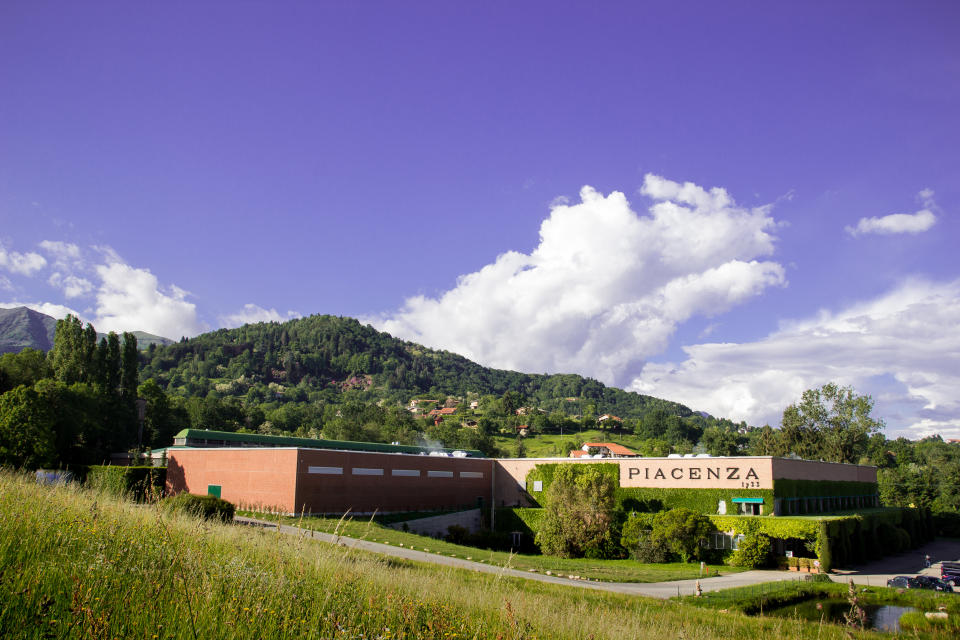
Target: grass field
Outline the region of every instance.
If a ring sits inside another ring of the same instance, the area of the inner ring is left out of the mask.
[[[565,559],[538,555],[516,554],[505,552],[484,550],[455,544],[390,528],[368,519],[344,519],[320,517],[281,517],[243,512],[247,515],[285,524],[328,533],[338,533],[342,535],[395,546],[400,546],[442,555],[502,566],[524,571],[535,570],[541,573],[551,572],[555,574],[580,576],[586,579],[613,582],[656,582],[696,578],[701,577],[699,564],[670,563],[666,564],[642,564],[630,559],[615,560]],[[719,565],[708,565],[709,575],[736,573],[745,569]]]
[[[607,431],[593,430],[573,431],[564,435],[554,434],[541,434],[522,439],[526,450],[526,457],[534,458],[543,457],[554,457],[562,455],[563,442],[572,441],[578,444],[584,442],[615,442],[636,451],[642,439],[630,433],[616,434]],[[509,456],[514,454],[516,447],[516,438],[498,435],[493,437],[497,446]]]
[[[658,601],[401,561],[310,540],[225,524],[206,523],[184,516],[167,516],[152,506],[138,506],[76,488],[37,486],[31,478],[0,471],[0,638],[304,638],[371,639],[416,638],[445,640],[465,638],[517,639],[522,638],[682,638],[689,640],[745,638],[828,639],[848,637],[845,631],[787,619],[761,619],[693,607],[678,602]]]

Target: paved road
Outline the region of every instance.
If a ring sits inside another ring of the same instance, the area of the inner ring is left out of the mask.
[[[460,568],[481,572],[578,587],[664,599],[680,595],[692,595],[696,587],[697,579],[652,583],[625,583],[585,581],[524,571],[390,545],[303,529],[280,524],[279,533],[308,537],[327,542],[410,560]],[[846,582],[852,578],[856,584],[872,586],[885,586],[888,579],[897,575],[925,574],[939,577],[939,562],[943,560],[960,560],[960,540],[937,540],[919,549],[848,570],[839,570],[830,576],[834,582]],[[730,575],[700,579],[701,590],[707,592],[780,580],[801,579],[807,575],[768,570],[753,570]],[[278,525],[272,522],[237,516],[236,522],[277,530]],[[925,557],[928,553],[935,564],[929,568],[924,567]]]
[[[410,560],[460,568],[481,572],[584,588],[665,599],[679,595],[693,595],[698,580],[684,580],[655,583],[622,583],[585,581],[524,571],[395,546],[340,536],[284,525],[279,525],[280,533],[306,537]],[[699,581],[703,591],[712,591],[798,577],[798,574],[788,574],[778,571],[753,570],[719,577],[704,578]],[[277,530],[278,525],[273,522],[238,516],[236,522]]]
[[[848,570],[838,570],[830,577],[836,582],[845,582],[851,578],[858,584],[873,586],[885,586],[888,579],[898,575],[928,575],[940,577],[940,561],[960,561],[960,540],[950,539],[938,539],[918,549],[877,561]],[[930,555],[933,564],[930,568],[925,567],[925,555]]]

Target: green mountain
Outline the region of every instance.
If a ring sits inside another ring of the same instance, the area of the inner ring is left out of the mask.
[[[0,353],[17,353],[27,347],[44,351],[52,350],[57,320],[51,316],[23,307],[10,309],[0,309]],[[173,344],[173,340],[141,331],[134,331],[140,349],[147,349],[153,344],[160,346]],[[98,334],[98,339],[106,337],[106,334]]]
[[[26,307],[19,307],[10,309],[0,309],[0,354],[7,353],[16,353],[28,347],[45,351],[49,351],[53,345],[56,323],[55,319],[44,314],[31,310]]]
[[[317,315],[281,323],[261,323],[214,331],[170,345],[150,348],[142,359],[141,380],[153,378],[170,393],[187,397],[243,398],[248,403],[303,401],[333,403],[348,401],[378,403],[382,406],[405,404],[415,397],[444,400],[448,396],[463,398],[517,394],[516,401],[547,411],[560,411],[569,415],[610,413],[625,419],[636,419],[657,408],[675,415],[690,416],[692,412],[683,405],[607,386],[595,380],[572,374],[540,375],[488,368],[455,354],[400,340],[350,318]]]

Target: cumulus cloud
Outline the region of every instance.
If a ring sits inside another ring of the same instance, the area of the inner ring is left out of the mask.
[[[908,233],[915,234],[929,230],[936,223],[937,218],[933,211],[937,207],[933,199],[934,194],[932,190],[925,189],[918,193],[918,197],[924,208],[912,214],[892,214],[880,217],[865,217],[860,219],[855,227],[846,227],[847,233],[854,237],[865,234],[880,234],[887,235]]]
[[[39,254],[33,252],[23,253],[9,251],[0,243],[0,267],[21,275],[30,276],[42,269],[47,265],[46,259]]]
[[[249,303],[243,306],[242,310],[235,313],[226,315],[219,318],[220,323],[225,327],[229,328],[238,327],[247,324],[262,322],[283,322],[295,318],[301,317],[301,314],[295,311],[288,311],[286,315],[281,315],[275,308],[265,309],[255,304]]]
[[[871,393],[877,402],[875,414],[888,421],[888,434],[920,438],[934,433],[960,438],[960,400],[955,392],[960,385],[960,337],[955,328],[960,322],[960,280],[939,283],[912,278],[882,296],[835,312],[822,311],[813,317],[783,324],[776,332],[756,342],[699,344],[683,348],[688,358],[682,363],[648,363],[630,388],[634,390],[673,399],[717,415],[756,424],[778,424],[784,407],[798,400],[804,390],[832,381],[853,386],[861,393]],[[897,387],[898,393],[884,393],[888,379]]]
[[[84,278],[73,275],[65,275],[59,272],[55,272],[48,278],[48,284],[54,287],[62,289],[65,296],[69,299],[75,298],[87,295],[93,290],[94,286],[91,282]]]
[[[43,240],[38,246],[49,255],[52,260],[55,268],[62,270],[70,270],[82,267],[83,261],[80,247],[75,244],[59,241]]]
[[[623,193],[613,192],[605,196],[587,185],[581,190],[579,204],[556,199],[540,229],[540,244],[529,254],[509,250],[478,271],[460,277],[455,287],[436,298],[421,296],[409,298],[398,312],[366,320],[397,336],[457,352],[490,366],[533,371],[577,371],[613,383],[631,380],[648,357],[664,350],[677,326],[694,315],[717,315],[769,288],[785,284],[784,268],[776,262],[758,260],[774,252],[774,223],[769,207],[743,208],[723,188],[705,189],[692,183],[678,183],[648,173],[640,192],[654,202],[642,215],[633,210]]]
[[[99,331],[121,331],[137,329],[162,336],[175,339],[181,336],[194,336],[207,328],[197,318],[196,305],[187,300],[188,292],[174,285],[162,288],[156,276],[146,269],[135,268],[122,262],[114,262],[97,266],[95,270],[101,282],[96,294],[96,316],[94,323]]]

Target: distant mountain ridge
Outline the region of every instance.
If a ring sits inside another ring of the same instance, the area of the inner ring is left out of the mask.
[[[56,319],[23,306],[10,309],[0,309],[0,354],[12,352],[16,353],[25,348],[31,348],[45,351],[49,351],[53,346],[56,324]]]
[[[0,309],[0,353],[16,353],[25,348],[30,348],[47,351],[53,348],[57,320],[50,316],[22,306],[10,309]],[[173,340],[141,331],[132,331],[133,335],[137,338],[139,349],[148,349],[152,343],[160,346],[172,344]],[[106,337],[106,334],[98,334],[99,338]]]

